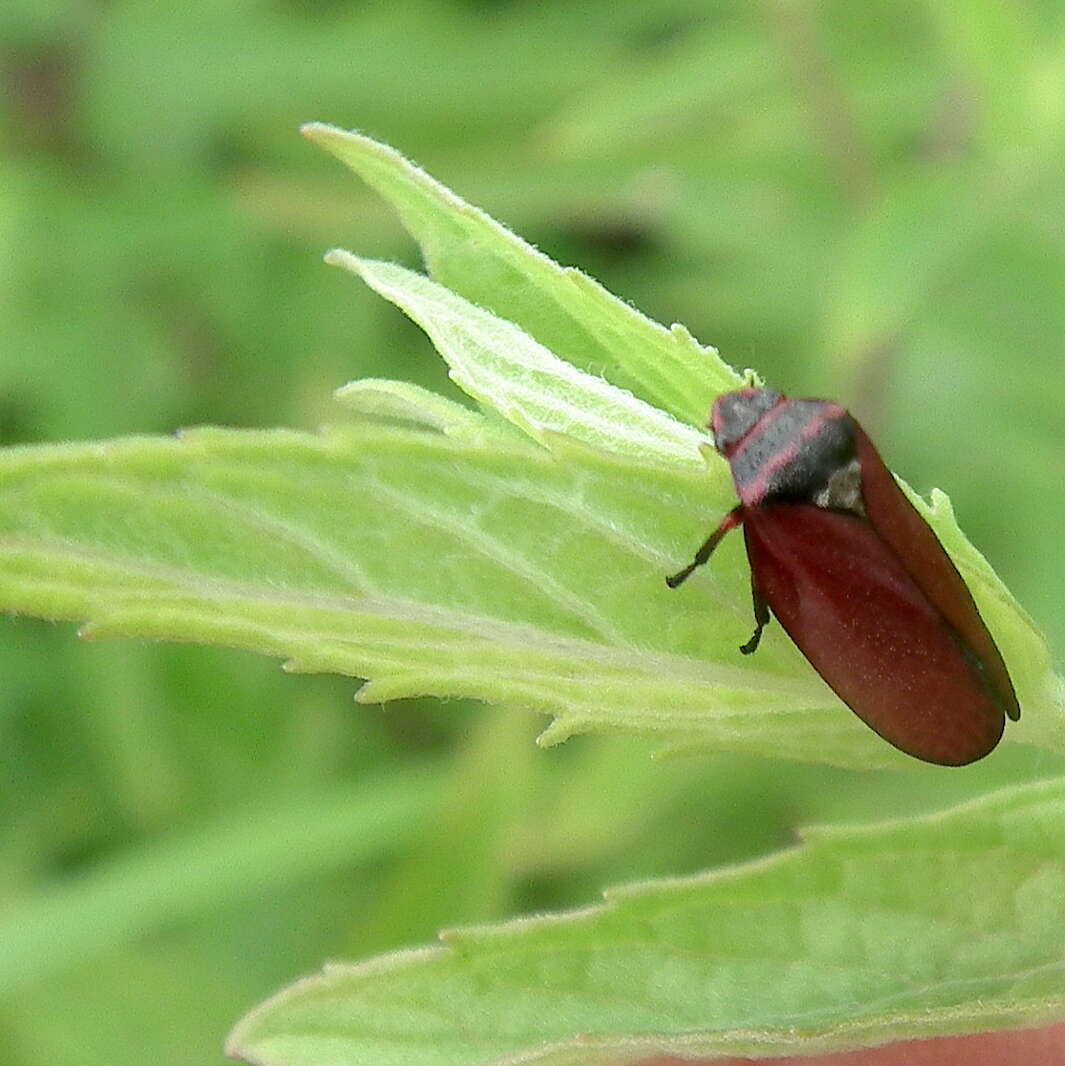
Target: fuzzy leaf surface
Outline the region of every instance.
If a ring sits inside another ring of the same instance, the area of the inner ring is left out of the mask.
[[[515,324],[560,357],[578,367],[622,387],[690,425],[703,427],[714,396],[736,386],[739,379],[711,347],[701,346],[682,325],[667,330],[611,294],[591,278],[574,268],[563,268],[477,208],[470,205],[391,148],[365,136],[320,123],[304,126],[305,135],[340,159],[389,202],[420,247],[430,276],[457,294]]]
[[[7,608],[52,618],[85,619],[85,636],[124,635],[228,644],[286,658],[291,670],[333,671],[371,679],[359,698],[373,702],[409,695],[465,696],[554,714],[553,737],[610,726],[692,739],[719,735],[726,744],[766,751],[779,727],[812,756],[845,720],[834,749],[844,762],[879,748],[837,713],[827,689],[800,670],[783,642],[752,671],[714,658],[715,637],[737,624],[709,595],[678,601],[661,579],[681,550],[693,513],[708,522],[717,505],[703,472],[650,467],[569,444],[564,458],[519,440],[457,441],[435,432],[366,425],[317,436],[290,432],[194,431],[178,439],[132,439],[106,444],[17,448],[0,456],[0,599]]]
[[[1065,1017],[1065,938],[1047,932],[1065,927],[1065,862],[1059,840],[1065,811],[1065,784],[1049,782],[1001,792],[946,813],[861,828],[816,829],[798,847],[755,863],[685,879],[632,886],[607,893],[605,904],[571,913],[443,934],[443,946],[385,956],[359,965],[336,965],[287,989],[245,1018],[230,1039],[230,1052],[257,1066],[483,1066],[518,1062],[566,1066],[631,1062],[661,1054],[689,1058],[812,1053],[918,1037],[986,1031]]]
[[[370,680],[358,697],[366,703],[417,695],[464,697],[538,710],[555,718],[544,738],[556,741],[578,731],[611,729],[656,734],[669,744],[701,744],[855,766],[890,765],[902,759],[846,711],[775,626],[754,660],[742,660],[735,647],[751,625],[741,538],[729,538],[709,569],[676,592],[663,583],[729,504],[723,477],[601,452],[557,436],[550,451],[514,436],[473,432],[468,424],[458,439],[435,431],[367,423],[321,435],[200,429],[177,439],[131,439],[108,444],[27,447],[0,455],[0,600],[5,608],[47,617],[86,620],[86,636],[120,635],[228,644],[286,658],[291,670],[338,672]],[[1008,649],[1038,665],[1041,646],[994,579],[958,556],[986,616]],[[1032,712],[1006,734],[1056,748],[1054,693],[1021,686],[1021,699]],[[941,512],[931,518],[942,529],[950,516]],[[1032,681],[1053,679],[1044,668]]]
[[[699,448],[705,439],[691,428],[626,391],[572,367],[513,324],[478,307],[425,276],[389,263],[364,260],[342,251],[332,251],[326,261],[354,272],[377,292],[397,305],[425,330],[449,366],[452,379],[475,400],[541,442],[547,434],[560,434],[600,449],[646,459],[702,468]]]

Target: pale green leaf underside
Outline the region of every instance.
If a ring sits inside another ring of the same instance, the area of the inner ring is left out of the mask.
[[[286,990],[244,1019],[231,1038],[230,1051],[262,1066],[467,1066],[518,1062],[570,1066],[633,1061],[657,1054],[702,1057],[812,1053],[925,1036],[993,1030],[1065,1016],[1065,940],[1050,932],[1065,929],[1065,860],[1059,838],[1065,811],[1065,784],[1054,782],[1005,791],[945,814],[863,828],[813,831],[800,847],[753,864],[687,879],[638,885],[609,893],[605,904],[582,911],[443,935],[444,947],[399,953],[358,965],[337,965]]]
[[[572,446],[557,455],[523,442],[481,444],[424,431],[366,424],[319,436],[286,432],[193,431],[178,439],[134,439],[108,444],[14,449],[0,456],[0,597],[7,608],[58,618],[88,619],[87,636],[118,634],[218,642],[285,657],[293,670],[334,671],[371,679],[359,698],[374,701],[410,695],[466,696],[555,714],[554,737],[585,729],[621,728],[733,747],[860,763],[883,759],[883,748],[845,714],[784,641],[769,646],[754,670],[733,663],[735,636],[747,627],[738,567],[684,598],[666,588],[662,578],[725,501],[708,494],[705,473],[652,467]]]
[[[625,391],[565,363],[515,325],[477,307],[432,280],[393,264],[360,259],[337,249],[326,256],[327,262],[344,267],[363,278],[374,290],[403,309],[428,335],[449,366],[452,379],[468,394],[540,442],[550,433],[561,433],[581,443],[635,457],[703,468],[699,448],[704,438],[694,430]]]
[[[662,577],[682,562],[728,504],[728,487],[704,471],[647,464],[556,439],[552,451],[466,422],[459,437],[371,422],[320,435],[202,429],[182,438],[16,449],[0,455],[0,602],[45,617],[87,619],[86,635],[118,634],[229,644],[287,658],[291,670],[330,671],[371,679],[359,695],[364,702],[414,695],[465,697],[539,710],[556,718],[546,736],[558,740],[578,730],[628,730],[658,734],[669,743],[692,743],[849,765],[892,765],[903,759],[846,712],[775,627],[754,660],[741,659],[735,647],[751,627],[740,537],[725,543],[714,565],[679,591],[667,590]],[[996,598],[991,579],[966,566],[981,603],[1023,652],[1025,632]],[[1049,704],[1039,691],[1021,689],[1027,706],[1044,701],[1007,735],[1016,740],[1031,719],[1047,728]],[[448,420],[446,410],[434,404],[425,417]],[[1055,746],[1031,725],[1027,738]]]
[[[393,149],[364,136],[319,123],[304,126],[304,134],[343,161],[393,206],[403,223],[419,243],[429,274],[455,293],[518,326],[565,361],[627,389],[686,423],[703,426],[714,396],[735,387],[739,379],[712,348],[699,345],[681,325],[667,330],[614,296],[580,271],[559,266],[480,210],[468,204]]]
[[[459,439],[483,440],[485,431],[491,431],[480,414],[433,392],[411,383],[381,379],[358,379],[335,391],[336,399],[357,415],[389,422],[397,422],[436,430]]]

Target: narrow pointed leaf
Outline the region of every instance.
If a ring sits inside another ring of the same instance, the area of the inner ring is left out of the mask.
[[[304,134],[348,165],[394,207],[405,226],[419,243],[430,275],[459,295],[513,323],[569,363],[626,389],[690,425],[704,426],[714,396],[736,385],[738,378],[712,348],[700,346],[682,326],[664,329],[603,289],[597,282],[575,269],[565,269],[433,179],[393,149],[364,136],[317,122],[304,127]]]
[[[651,460],[703,467],[698,448],[703,438],[692,429],[627,392],[563,362],[518,327],[475,306],[430,279],[393,264],[360,259],[344,251],[332,251],[326,261],[357,273],[376,291],[400,307],[425,330],[450,367],[453,380],[471,396],[539,441],[551,431],[602,449]]]

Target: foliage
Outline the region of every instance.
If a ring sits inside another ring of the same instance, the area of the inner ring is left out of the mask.
[[[604,905],[578,912],[444,934],[439,948],[403,953],[358,966],[334,965],[289,989],[245,1019],[231,1039],[231,1049],[254,1064],[308,1066],[335,1062],[397,1064],[475,1063],[521,1061],[563,1066],[634,1061],[657,1054],[709,1058],[823,1051],[961,1031],[982,1031],[1060,1019],[1065,1008],[1060,942],[1048,933],[1065,921],[1065,869],[1058,844],[1065,789],[1058,783],[1007,792],[950,813],[863,829],[818,830],[807,834],[802,846],[758,863],[673,882],[652,882],[608,893]],[[907,867],[905,881],[892,875],[900,861]]]
[[[194,424],[311,426],[337,417],[328,393],[344,379],[379,379],[343,393],[357,416],[419,412],[392,440],[447,428],[437,447],[476,448],[458,422],[519,446],[519,433],[458,408],[436,357],[396,312],[313,265],[320,249],[335,243],[414,265],[389,212],[301,147],[289,131],[310,114],[360,126],[403,148],[563,262],[577,262],[660,320],[678,320],[790,391],[837,395],[856,409],[913,484],[947,486],[963,525],[1060,650],[1065,573],[1052,548],[1065,517],[1059,483],[1061,398],[1062,13],[1057,4],[770,5],[614,4],[460,4],[410,0],[386,8],[204,3],[172,9],[10,3],[0,16],[6,47],[4,242],[0,438],[12,444],[156,432]],[[280,676],[270,662],[225,651],[123,642],[77,645],[67,628],[14,620],[0,637],[6,684],[0,693],[5,929],[22,931],[4,976],[0,1039],[13,1066],[218,1062],[222,1034],[240,1011],[326,956],[356,957],[429,939],[437,927],[586,903],[603,884],[736,862],[786,844],[796,823],[915,812],[1059,769],[1056,757],[1013,744],[970,772],[853,774],[726,753],[651,763],[642,740],[579,738],[545,753],[530,746],[537,722],[457,702],[350,710],[345,679]],[[609,558],[659,576],[719,512],[725,489],[693,463],[677,505],[639,518],[665,548],[623,543]],[[633,390],[603,359],[619,346],[573,333],[567,304],[541,337],[518,306],[492,307],[468,256],[439,282],[594,374]],[[275,435],[278,480],[257,487],[275,501],[305,446],[336,473],[352,429],[330,437]],[[350,558],[303,568],[276,527],[249,561],[328,586]],[[693,634],[717,598],[733,603],[738,556],[727,556],[679,608]],[[593,461],[548,430],[521,487],[529,489],[537,471]],[[1019,616],[1008,653],[1028,678],[1047,675]],[[103,514],[145,483],[128,467],[97,502]],[[652,399],[691,423],[704,399],[677,389]],[[169,446],[185,457],[219,448],[240,444],[212,431]],[[1019,736],[1054,748],[1049,715],[1030,713]],[[685,335],[645,330],[663,352],[699,353]],[[795,664],[778,644],[763,665],[796,682]],[[570,274],[571,297],[592,317],[595,289]],[[699,646],[724,647],[747,608]],[[350,545],[339,489],[331,535]],[[111,456],[74,446],[54,459],[92,456],[100,473]],[[392,833],[363,835],[365,810]],[[284,848],[305,824],[309,846]],[[257,875],[233,878],[232,857]],[[1026,695],[1048,708],[1052,692]]]
[[[734,382],[712,351],[699,349],[683,331],[661,331],[582,276],[565,272],[373,141],[314,126],[357,171],[368,164],[441,263],[475,251],[481,300],[505,314],[513,304],[529,331],[402,267],[334,251],[326,259],[353,271],[421,324],[481,413],[394,381],[357,382],[342,392],[358,421],[319,436],[289,432],[197,430],[178,439],[11,449],[0,466],[5,551],[0,556],[0,595],[7,606],[50,617],[85,617],[84,636],[132,635],[219,642],[287,656],[291,671],[342,671],[369,678],[362,701],[431,694],[552,711],[551,738],[593,728],[656,731],[681,742],[861,766],[902,760],[841,709],[778,633],[754,665],[737,666],[728,624],[741,615],[747,592],[736,565],[729,590],[685,609],[660,581],[682,527],[728,498],[721,461],[704,471],[697,432],[640,397],[657,397],[684,413],[685,377]],[[416,952],[304,982],[252,1015],[232,1037],[232,1052],[257,1063],[472,1062],[514,1056],[569,1063],[630,1060],[651,1053],[719,1054],[823,1048],[1056,1017],[1065,994],[1053,978],[1029,989],[1017,973],[1058,969],[1055,929],[1065,875],[1041,849],[1007,848],[994,803],[990,826],[983,810],[935,819],[930,840],[919,820],[817,846],[742,873],[624,892],[604,911],[549,922],[449,937],[451,954]],[[1054,747],[1065,706],[1042,644],[987,564],[963,538],[943,498],[927,515],[955,555],[1009,659],[1035,737]],[[16,936],[13,975],[31,974],[37,947],[57,935],[68,952],[99,914],[115,929],[116,900],[155,895],[176,858],[161,852],[50,905]],[[567,338],[617,338],[602,379],[570,365],[534,338],[549,333],[556,307],[570,319]],[[1028,789],[1000,801],[1012,829],[1028,842],[1031,804],[1041,820],[1061,814],[1060,790]],[[964,890],[994,876],[1006,899],[1025,893],[1038,920],[1019,931],[1011,920],[997,937],[988,915],[1012,913]],[[924,894],[915,898],[906,881],[884,886],[884,864],[904,849]],[[373,792],[355,822],[373,842],[388,838],[367,817],[395,806]],[[214,894],[232,877],[233,861],[216,870],[200,858],[201,884]],[[187,881],[161,913],[190,908],[203,888]],[[935,916],[902,962],[899,951],[930,908]],[[203,853],[247,850],[238,831]],[[989,945],[968,960],[964,946],[975,928]],[[750,996],[776,979],[781,997]],[[864,947],[857,955],[846,931],[860,928]],[[873,900],[890,912],[869,926]],[[400,805],[399,826],[422,811]],[[640,334],[662,350],[650,361]],[[897,992],[884,988],[889,960]],[[786,959],[767,945],[793,944]]]

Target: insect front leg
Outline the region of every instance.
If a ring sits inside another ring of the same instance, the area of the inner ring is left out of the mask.
[[[747,643],[740,646],[739,650],[745,655],[752,654],[759,645],[763,629],[769,623],[771,616],[767,603],[760,593],[753,570],[751,576],[751,583],[753,607],[756,625],[755,631]]]
[[[739,504],[731,510],[698,550],[692,562],[682,570],[676,574],[666,578],[667,585],[671,588],[675,588],[688,578],[694,570],[708,561],[721,539],[730,531],[742,523],[743,519],[743,505]]]

